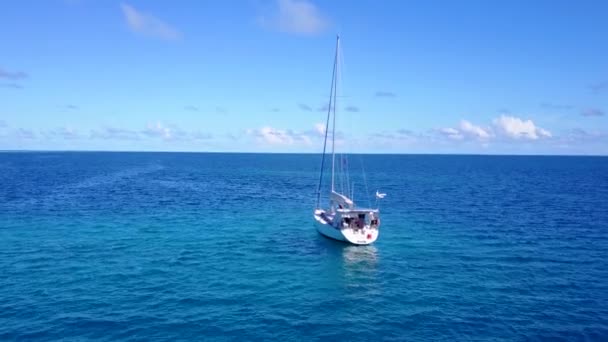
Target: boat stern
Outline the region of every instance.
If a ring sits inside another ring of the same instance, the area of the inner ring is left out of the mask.
[[[367,245],[372,243],[376,241],[379,235],[379,230],[376,228],[367,227],[360,229],[349,229],[349,228],[341,230],[342,234],[347,241],[353,244],[358,245]]]

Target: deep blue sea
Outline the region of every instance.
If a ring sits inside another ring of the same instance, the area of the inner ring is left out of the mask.
[[[265,340],[432,341],[478,340],[511,341],[608,341],[608,158],[590,157],[397,155],[363,155],[370,193],[378,189],[388,194],[381,204],[382,222],[380,237],[373,246],[351,246],[323,238],[314,229],[312,218],[320,155],[264,154],[23,152],[0,154],[0,340],[218,340],[241,341]]]

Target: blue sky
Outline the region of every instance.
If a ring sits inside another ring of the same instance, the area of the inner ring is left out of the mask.
[[[27,0],[3,2],[0,20],[0,149],[71,150],[202,151],[319,152],[329,90],[336,33],[341,35],[342,64],[338,108],[339,151],[391,153],[608,154],[608,6],[607,1],[339,1],[301,0],[159,1]]]

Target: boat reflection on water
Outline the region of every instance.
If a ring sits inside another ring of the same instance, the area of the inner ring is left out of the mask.
[[[367,245],[365,246],[343,246],[342,255],[345,266],[348,265],[354,265],[363,264],[368,267],[376,264],[378,260],[378,252],[377,248],[373,245]]]
[[[381,294],[382,288],[378,270],[378,263],[379,261],[378,250],[374,245],[358,246],[350,245],[352,246],[343,246],[342,253],[342,263],[341,276],[342,288],[357,297],[375,296]]]
[[[374,245],[350,245],[343,243],[336,243],[335,241],[327,239],[317,239],[316,243],[320,253],[327,256],[327,260],[331,260],[335,263],[341,264],[345,267],[352,267],[356,268],[360,266],[367,268],[375,268],[379,258],[378,253],[378,248]]]
[[[326,286],[328,291],[336,291],[336,295],[345,293],[346,290],[349,295],[362,296],[381,294],[382,288],[382,279],[379,264],[381,257],[381,249],[373,245],[350,245],[330,240],[320,236],[315,240],[318,248],[319,256],[319,260],[322,260],[319,270],[320,271],[319,278],[324,280]]]

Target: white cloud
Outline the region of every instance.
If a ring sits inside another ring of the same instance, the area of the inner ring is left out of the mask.
[[[115,140],[130,140],[134,141],[141,140],[145,138],[156,139],[161,139],[168,142],[185,141],[201,141],[210,139],[213,137],[211,134],[198,130],[187,131],[182,129],[175,125],[166,125],[160,122],[148,123],[145,129],[139,131],[121,128],[111,127],[104,127],[100,129],[91,130],[90,137],[92,139]]]
[[[130,29],[134,32],[145,35],[159,38],[167,40],[176,40],[181,38],[181,34],[179,31],[163,21],[147,13],[144,13],[127,4],[123,3],[121,7],[123,13],[126,21]]]
[[[260,23],[264,26],[279,30],[284,32],[300,34],[316,34],[325,30],[329,25],[329,20],[319,10],[313,3],[306,0],[277,0],[277,6],[274,13],[269,16],[261,16]]]
[[[53,134],[64,138],[65,139],[76,139],[80,138],[80,135],[77,130],[69,126],[65,126],[54,131]]]
[[[550,132],[542,128],[536,126],[532,120],[524,120],[512,116],[502,115],[492,121],[497,131],[502,135],[508,138],[517,139],[521,139],[536,140],[542,138],[547,138],[553,136]]]
[[[523,120],[517,117],[505,115],[502,115],[492,121],[492,126],[484,127],[476,125],[466,120],[461,120],[457,128],[448,127],[438,129],[437,132],[441,135],[453,140],[468,140],[466,141],[477,140],[486,143],[494,139],[503,138],[515,140],[534,140],[552,137],[550,132],[540,127],[536,126],[532,120]]]
[[[324,136],[326,128],[326,125],[322,123],[316,123],[314,127],[315,128],[315,132],[319,134],[320,136]]]
[[[294,140],[293,136],[285,130],[276,129],[267,126],[262,128],[258,130],[258,134],[262,137],[265,142],[272,144],[278,144],[282,145],[289,144],[287,145],[293,144]]]
[[[161,122],[157,122],[156,124],[149,123],[146,128],[141,133],[149,137],[159,137],[165,140],[171,140],[175,135],[175,130],[165,126]]]
[[[448,127],[446,128],[441,128],[437,131],[442,135],[453,140],[486,140],[491,138],[492,134],[491,129],[487,128],[483,128],[479,126],[475,125],[470,122],[466,120],[462,120],[457,128]]]
[[[468,121],[462,120],[460,123],[460,131],[465,135],[482,140],[491,138],[491,131],[488,129],[484,129],[479,126],[474,125]]]
[[[438,130],[440,134],[444,135],[445,136],[450,139],[457,140],[461,140],[465,137],[457,129],[448,127],[449,128],[442,128]]]
[[[259,129],[249,129],[245,131],[246,135],[255,137],[259,142],[271,145],[298,145],[311,146],[313,143],[313,139],[319,139],[319,137],[323,136],[317,129],[300,132],[289,129],[279,129],[268,126],[266,126]]]

